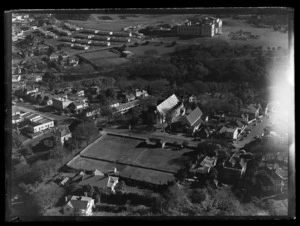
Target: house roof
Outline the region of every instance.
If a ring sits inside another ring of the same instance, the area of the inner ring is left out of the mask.
[[[186,116],[187,121],[189,122],[190,126],[192,126],[200,119],[201,119],[202,114],[203,114],[199,107],[195,108],[188,116]]]
[[[229,129],[225,126],[223,126],[219,131],[219,133],[223,133],[227,131]]]
[[[88,203],[90,203],[93,199],[89,197],[79,196],[72,196],[71,200],[67,203],[67,205],[75,209],[86,209],[88,205]]]
[[[175,94],[172,95],[157,106],[157,110],[161,113],[165,114],[167,111],[171,109],[179,103],[179,100]]]
[[[239,128],[229,128],[225,131],[229,133],[233,133]]]
[[[212,158],[208,156],[206,156],[200,164],[201,166],[206,167],[210,167],[214,166],[215,160],[216,162],[216,157],[212,157]]]

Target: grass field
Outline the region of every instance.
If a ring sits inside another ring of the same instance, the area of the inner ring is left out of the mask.
[[[115,161],[126,164],[130,164],[138,166],[150,168],[156,170],[161,170],[166,171],[172,173],[176,173],[179,169],[183,167],[187,159],[183,154],[190,151],[189,149],[185,149],[178,151],[174,151],[170,149],[152,148],[146,147],[140,144],[144,141],[138,139],[122,137],[111,135],[107,135],[94,143],[90,148],[80,154],[84,157],[97,158],[101,160]]]

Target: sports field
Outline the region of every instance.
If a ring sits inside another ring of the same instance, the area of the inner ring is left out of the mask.
[[[86,150],[82,151],[81,156],[84,157],[119,163],[148,168],[148,169],[159,170],[171,173],[175,173],[185,165],[186,161],[188,161],[188,157],[182,155],[185,153],[192,151],[188,149],[183,149],[179,151],[175,151],[170,149],[165,149],[150,147],[144,144],[142,140],[138,139],[118,136],[112,135],[105,135],[95,142],[88,148]]]

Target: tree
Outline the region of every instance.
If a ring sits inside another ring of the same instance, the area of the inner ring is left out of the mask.
[[[42,209],[43,210],[49,209],[55,207],[65,194],[65,189],[61,187],[57,184],[53,183],[50,183],[46,185],[41,187],[41,188],[38,192],[34,193],[34,196],[38,204]]]
[[[18,133],[14,131],[13,130],[12,137],[12,145],[13,149],[17,150],[21,148],[22,146],[22,142]]]
[[[107,98],[110,98],[115,99],[116,97],[116,91],[114,89],[110,88],[106,90],[105,93]]]
[[[114,110],[109,106],[102,106],[101,109],[101,113],[103,116],[107,116],[108,120],[109,123],[110,121],[110,120],[113,114]]]
[[[172,111],[167,111],[169,112],[166,112],[165,116],[165,120],[168,125],[170,129],[170,133],[171,131],[171,127],[173,119],[173,116]]]
[[[84,122],[80,124],[75,128],[72,135],[76,138],[81,139],[83,138],[86,139],[87,145],[89,144],[91,138],[98,133],[98,130],[93,123],[89,122]]]
[[[212,169],[211,167],[209,174],[209,178],[213,179],[217,179],[218,175],[218,171],[214,166]]]

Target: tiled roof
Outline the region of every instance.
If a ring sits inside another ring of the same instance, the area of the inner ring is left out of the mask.
[[[187,121],[189,122],[190,126],[193,126],[196,122],[197,120],[201,119],[202,114],[203,114],[199,107],[198,107],[192,111],[188,116],[186,116]]]
[[[157,106],[157,110],[161,113],[165,114],[167,111],[171,109],[178,104],[179,101],[176,95],[174,94],[172,95]]]

